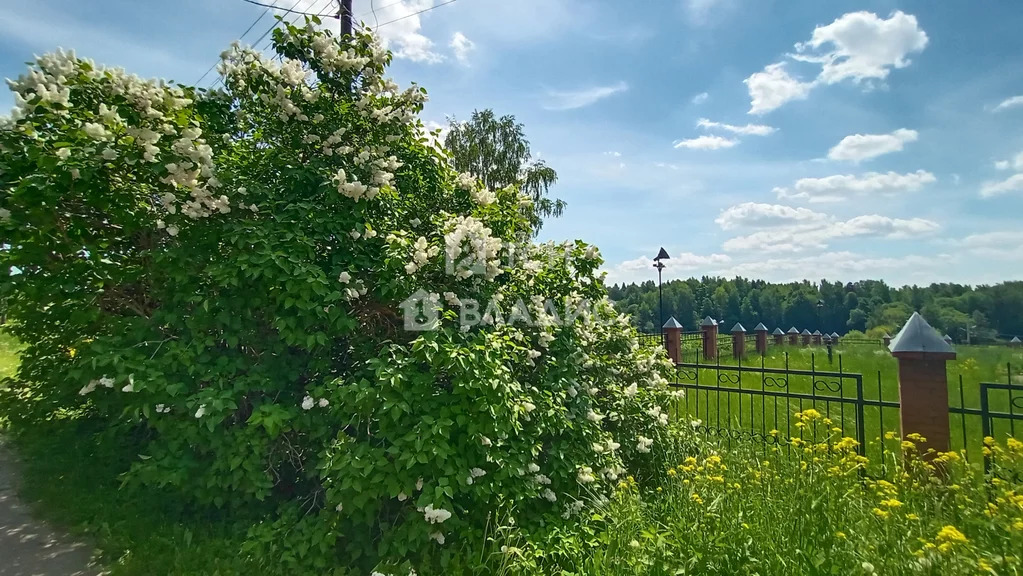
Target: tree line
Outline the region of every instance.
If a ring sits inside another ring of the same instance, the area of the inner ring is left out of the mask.
[[[866,333],[869,337],[879,337],[886,332],[893,335],[915,311],[919,311],[936,329],[951,336],[956,342],[991,342],[1023,335],[1023,282],[1017,281],[977,286],[943,283],[920,286],[893,287],[880,280],[868,280],[846,283],[823,280],[816,284],[808,280],[781,284],[742,278],[729,279],[706,277],[675,280],[663,283],[663,318],[675,317],[688,330],[696,330],[701,318],[710,316],[722,323],[727,331],[738,321],[749,331],[760,321],[770,329],[795,327],[844,334],[853,331]],[[644,332],[656,332],[661,321],[658,306],[658,285],[652,280],[637,284],[614,284],[608,288],[609,295],[620,311],[631,315],[634,325]]]

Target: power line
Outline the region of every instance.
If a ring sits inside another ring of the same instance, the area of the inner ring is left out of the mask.
[[[266,15],[280,0],[274,0],[273,4],[267,7],[263,11],[246,29],[239,37],[239,40],[243,39]],[[215,61],[204,73],[195,84],[197,86],[214,70],[219,62]]]
[[[313,13],[296,10],[290,8],[276,7],[277,0],[272,4],[267,4],[259,2],[255,0],[244,0],[242,1],[269,9],[271,8],[285,12],[292,13],[309,16],[320,16],[320,14],[315,14]]]
[[[420,10],[411,14],[406,15],[389,21],[384,23],[377,26],[378,29],[389,24],[396,22],[439,8],[453,3],[458,0],[447,0],[447,1],[432,7]]]

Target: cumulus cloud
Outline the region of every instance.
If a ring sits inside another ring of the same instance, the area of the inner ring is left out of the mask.
[[[468,59],[469,55],[475,48],[475,43],[470,40],[461,32],[455,32],[449,45],[450,46],[457,61],[464,65],[468,64]]]
[[[929,235],[941,228],[936,222],[919,218],[906,219],[894,218],[875,214],[858,216],[847,220],[803,208],[755,203],[744,203],[724,210],[716,221],[725,230],[740,228],[753,231],[747,234],[729,239],[723,245],[725,252],[800,252],[827,248],[830,241],[841,238],[866,237],[901,239]]]
[[[730,148],[738,144],[738,140],[730,139],[719,136],[703,135],[699,137],[677,141],[672,145],[677,149],[682,148],[704,150],[714,150]]]
[[[924,50],[928,43],[928,38],[915,17],[896,10],[886,19],[869,12],[863,11],[845,14],[826,26],[816,27],[809,41],[795,44],[795,53],[787,55],[792,60],[820,65],[821,69],[816,78],[807,83],[788,75],[784,61],[768,65],[762,72],[755,73],[745,80],[751,99],[750,114],[762,114],[773,110],[792,100],[805,99],[815,86],[839,83],[848,80],[858,83],[886,80],[891,70],[907,67],[911,62],[909,56]]]
[[[615,84],[606,86],[598,86],[570,91],[558,91],[552,90],[547,92],[547,100],[543,107],[549,110],[567,110],[580,108],[591,105],[603,99],[628,90],[628,85],[622,81]]]
[[[666,265],[663,274],[664,278],[677,278],[694,271],[720,266],[731,262],[731,257],[725,254],[716,254],[700,255],[689,252],[669,252],[670,259],[661,261]],[[651,257],[641,256],[635,259],[623,261],[612,267],[606,269],[608,275],[606,280],[607,284],[626,282],[640,282],[649,278],[650,271],[653,270]]]
[[[830,216],[806,208],[764,203],[745,202],[730,207],[722,211],[715,221],[722,229],[727,230],[742,228],[763,228],[800,226],[801,227],[809,226],[816,227],[832,220]]]
[[[1018,95],[1005,99],[992,109],[996,112],[1018,107],[1023,107],[1023,95]]]
[[[890,153],[902,151],[905,144],[918,140],[918,134],[915,130],[899,129],[889,134],[855,134],[847,136],[829,150],[828,159],[835,160],[851,161],[856,163]]]
[[[392,50],[395,58],[404,59],[422,63],[432,64],[444,61],[444,55],[434,51],[434,41],[421,33],[422,25],[421,17],[418,13],[434,7],[436,0],[400,0],[386,3],[376,7],[374,19],[366,24],[372,29],[378,21],[391,23],[374,31],[380,38],[384,45]],[[323,3],[319,0],[297,0],[293,2],[285,2],[280,5],[303,12],[324,12]],[[340,29],[340,22],[334,18],[323,18],[323,26],[331,29],[337,34]],[[275,10],[279,15],[288,16],[286,12]]]
[[[817,81],[832,85],[847,79],[858,83],[867,80],[884,80],[892,69],[904,68],[910,64],[909,55],[923,51],[928,43],[928,37],[920,27],[915,16],[896,11],[886,20],[873,13],[862,11],[843,15],[827,26],[820,26],[815,29],[810,40],[796,45],[796,54],[791,56],[797,60],[822,64],[822,69]]]
[[[691,102],[692,104],[697,105],[701,104],[705,102],[709,99],[709,92],[702,92],[692,97]]]
[[[776,109],[789,101],[806,99],[814,86],[813,82],[803,82],[789,75],[783,62],[767,65],[764,70],[753,74],[744,81],[748,88],[751,99],[750,114],[764,114]]]
[[[817,276],[849,280],[861,279],[866,275],[882,275],[891,282],[900,282],[892,278],[896,275],[904,282],[935,278],[939,274],[947,274],[947,268],[954,259],[952,255],[942,254],[924,256],[914,255],[898,257],[877,257],[846,251],[824,253],[808,256],[759,258],[750,262],[742,262],[729,268],[718,270],[716,274],[726,277],[738,276],[758,278],[776,282],[800,281],[806,278],[808,269],[814,271]]]
[[[1021,152],[1013,158],[1008,160],[995,161],[995,168],[999,170],[1006,170],[1013,169],[1018,172],[1023,172],[1023,152]]]
[[[1023,192],[1023,173],[1017,173],[1002,181],[988,182],[982,185],[980,193],[982,197],[987,198],[1014,192]]]
[[[711,121],[705,118],[701,118],[697,123],[697,126],[706,129],[720,129],[735,134],[765,136],[777,131],[775,127],[759,124],[748,124],[741,126]]]
[[[869,172],[859,176],[848,174],[835,175],[819,178],[801,178],[790,188],[775,188],[774,191],[779,199],[795,199],[813,202],[836,202],[843,201],[855,196],[905,193],[918,191],[926,185],[938,181],[932,173],[922,170],[903,174],[890,171],[886,173]]]

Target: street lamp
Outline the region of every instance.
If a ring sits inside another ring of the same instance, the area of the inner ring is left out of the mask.
[[[818,299],[816,306],[817,311],[818,329],[822,329],[821,323],[822,325],[821,319],[822,311],[825,305],[824,301],[822,299]]]
[[[663,313],[662,276],[662,271],[666,266],[661,260],[671,259],[665,250],[662,246],[655,258],[653,266],[658,270],[658,283],[659,305],[659,331],[663,333],[663,328],[664,324]]]

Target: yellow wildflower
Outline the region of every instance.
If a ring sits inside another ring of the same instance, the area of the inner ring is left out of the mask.
[[[968,541],[965,535],[955,527],[951,525],[945,525],[938,533],[936,537],[937,542],[945,543],[960,544],[965,543]]]
[[[906,436],[906,439],[913,442],[918,444],[926,442],[926,438],[918,433],[911,433]]]
[[[836,532],[835,537],[839,540],[843,540],[843,541],[847,539],[847,535],[843,532],[839,531],[840,532]]]
[[[890,516],[890,512],[886,510],[883,510],[879,508],[874,508],[872,511],[873,514],[880,519],[885,519]]]
[[[889,498],[891,499],[882,500],[879,505],[889,508],[897,508],[902,506],[902,503],[900,501],[893,498]]]

